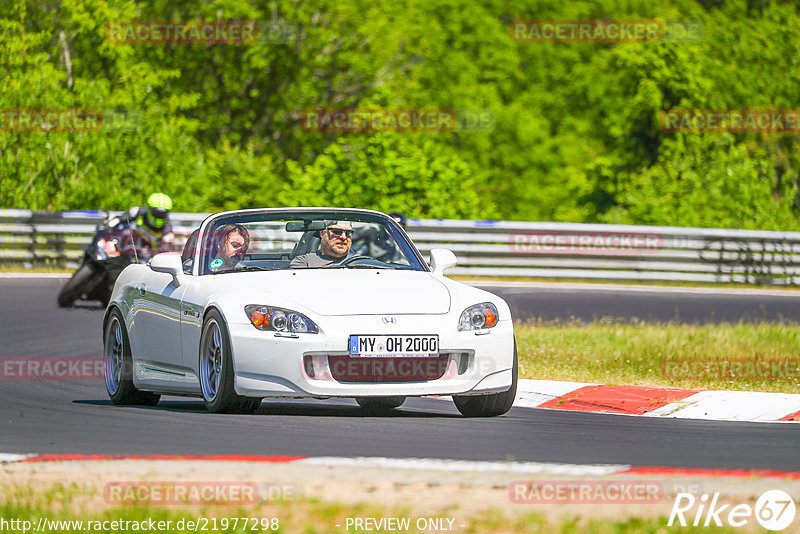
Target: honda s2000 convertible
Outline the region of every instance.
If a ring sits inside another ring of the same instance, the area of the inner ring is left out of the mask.
[[[265,397],[316,398],[351,397],[365,408],[379,410],[399,407],[408,396],[452,395],[457,409],[465,416],[498,416],[511,409],[517,386],[517,358],[511,314],[507,303],[498,296],[443,277],[443,272],[456,264],[456,256],[447,249],[433,249],[427,264],[402,227],[389,216],[370,210],[323,208],[241,210],[210,215],[189,238],[182,253],[165,253],[154,256],[148,265],[127,266],[116,282],[103,323],[106,387],[113,403],[157,405],[161,394],[201,397],[210,412],[254,412]]]

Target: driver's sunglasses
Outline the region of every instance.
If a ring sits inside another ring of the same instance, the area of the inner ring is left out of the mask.
[[[352,238],[353,232],[353,230],[349,230],[337,228],[327,228],[328,231],[336,237],[346,236],[348,238]]]

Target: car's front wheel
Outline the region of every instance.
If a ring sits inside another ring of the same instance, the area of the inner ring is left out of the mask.
[[[161,395],[137,390],[133,383],[132,374],[132,359],[130,346],[127,334],[121,314],[118,309],[114,308],[107,319],[104,332],[104,363],[105,381],[108,393],[112,402],[118,405],[142,405],[155,406],[159,401]]]
[[[261,399],[241,396],[235,393],[233,361],[230,341],[224,320],[218,310],[210,310],[205,319],[200,345],[199,366],[200,383],[205,406],[211,413],[252,413],[261,405]]]
[[[516,396],[518,377],[518,365],[516,344],[514,344],[514,352],[512,372],[512,383],[510,389],[504,392],[486,395],[466,396],[454,396],[453,399],[456,407],[463,416],[467,417],[489,417],[498,416],[504,414],[510,410],[512,406]]]

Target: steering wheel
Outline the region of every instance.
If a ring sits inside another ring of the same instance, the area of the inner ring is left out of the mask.
[[[332,263],[322,268],[325,269],[337,267],[341,267],[345,265],[349,265],[355,261],[362,260],[374,260],[373,256],[364,256],[362,253],[357,256],[353,256],[344,259],[338,263]]]
[[[366,259],[371,259],[369,260],[375,259],[370,256],[364,255],[356,255],[351,257],[350,257],[343,260],[337,264],[336,265],[344,266],[359,260]]]

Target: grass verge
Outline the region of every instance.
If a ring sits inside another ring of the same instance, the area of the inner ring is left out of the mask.
[[[800,394],[800,325],[770,322],[703,325],[687,324],[626,323],[602,320],[594,322],[530,322],[517,325],[515,329],[522,378],[588,382],[617,385],[782,392]]]
[[[77,269],[71,269],[59,267],[44,267],[24,268],[19,266],[9,265],[0,265],[0,273],[68,273],[72,273]]]
[[[312,534],[352,532],[368,530],[383,532],[395,531],[400,529],[357,529],[348,525],[347,518],[407,520],[405,532],[436,532],[445,530],[471,534],[498,532],[509,533],[566,533],[581,532],[604,533],[648,533],[665,532],[668,518],[662,516],[653,518],[625,517],[618,519],[602,519],[587,517],[576,509],[574,514],[566,514],[555,520],[539,513],[529,513],[510,517],[497,510],[478,512],[451,508],[442,510],[440,514],[420,516],[403,507],[390,508],[368,504],[348,505],[320,501],[312,498],[235,507],[222,505],[208,506],[163,506],[141,505],[116,506],[97,504],[98,496],[95,491],[77,487],[56,485],[50,488],[35,490],[29,487],[0,487],[0,519],[9,523],[3,530],[69,533],[73,532],[275,532]],[[449,528],[431,529],[431,520],[443,521]],[[691,532],[687,529],[669,527],[669,532]],[[713,530],[717,532],[732,532],[736,530]],[[246,517],[248,526],[242,526]]]

